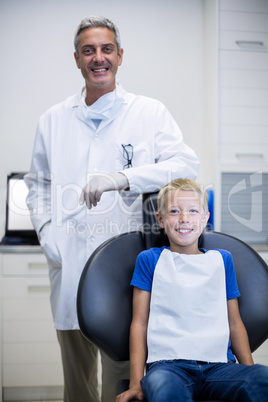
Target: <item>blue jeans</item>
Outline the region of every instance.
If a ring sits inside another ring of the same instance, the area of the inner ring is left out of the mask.
[[[223,363],[207,363],[190,360],[165,360],[157,362],[150,365],[146,375],[141,381],[142,390],[148,402],[172,402],[181,401],[185,402],[197,400],[225,400],[235,402],[268,402],[268,367],[260,365],[249,366],[237,364],[233,362]]]

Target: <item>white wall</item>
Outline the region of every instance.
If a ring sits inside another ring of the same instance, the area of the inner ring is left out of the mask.
[[[83,84],[80,72],[76,67],[73,56],[73,38],[74,32],[81,19],[91,14],[103,15],[113,20],[118,26],[121,32],[122,46],[125,50],[123,64],[120,68],[118,76],[124,87],[129,91],[155,97],[165,103],[182,129],[186,142],[195,149],[201,161],[199,181],[208,186],[212,180],[209,171],[205,173],[204,138],[204,99],[205,95],[204,66],[204,5],[207,0],[94,0],[1,0],[0,5],[0,34],[2,59],[0,69],[1,84],[0,117],[1,132],[0,137],[0,236],[4,232],[5,176],[12,171],[28,171],[37,121],[40,115],[51,106],[79,90]]]

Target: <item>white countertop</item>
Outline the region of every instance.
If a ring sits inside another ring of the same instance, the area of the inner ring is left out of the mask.
[[[41,253],[42,251],[41,246],[39,245],[0,245],[0,253]]]

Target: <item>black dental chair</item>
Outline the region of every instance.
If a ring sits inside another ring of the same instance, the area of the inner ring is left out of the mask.
[[[144,228],[143,232],[134,232],[120,235],[109,240],[100,246],[89,259],[85,266],[80,279],[77,298],[77,309],[80,328],[84,336],[99,347],[111,358],[117,361],[129,360],[129,330],[132,317],[132,290],[130,283],[137,255],[143,250],[152,247],[157,247],[168,244],[167,237],[159,227],[155,217],[157,193],[145,195],[143,202]],[[207,231],[202,234],[198,246],[208,249],[221,248],[230,251],[233,257],[239,289],[241,294],[239,301],[240,313],[247,330],[252,352],[256,350],[268,337],[268,266],[257,253],[249,246],[236,238],[217,232]],[[119,394],[128,388],[128,381],[122,381],[117,388]]]

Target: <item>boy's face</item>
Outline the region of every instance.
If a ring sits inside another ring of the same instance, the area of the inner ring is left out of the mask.
[[[195,192],[191,191],[174,190],[167,193],[165,197],[165,206],[163,211],[161,214],[157,213],[157,217],[160,227],[165,229],[165,231],[169,239],[170,245],[170,250],[176,252],[184,254],[197,254],[201,252],[198,249],[198,239],[206,225],[209,217],[209,213],[205,214],[200,198]]]

